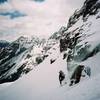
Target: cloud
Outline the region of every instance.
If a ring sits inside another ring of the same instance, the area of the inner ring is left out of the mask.
[[[7,2],[9,0],[0,0],[0,4]]]
[[[25,14],[24,14],[18,11],[12,11],[14,12],[10,11],[12,12],[0,12],[0,16],[9,16],[11,20],[12,19],[19,17],[23,17],[27,15]]]
[[[34,2],[34,0],[8,0],[8,2],[4,3],[1,5],[0,6],[0,13],[4,14],[4,16],[0,16],[0,24],[0,39],[5,39],[12,40],[19,37],[19,36],[23,35],[27,36],[36,35],[39,37],[48,37],[55,32],[59,30],[61,26],[66,26],[67,24],[68,19],[75,9],[72,7],[69,1],[70,0],[45,0],[44,2],[40,3]],[[17,14],[13,11],[18,11]],[[25,14],[26,16],[23,15]],[[13,17],[13,21],[12,19]],[[3,34],[5,35],[2,35]]]
[[[46,0],[34,0],[32,1],[39,2],[44,2]]]

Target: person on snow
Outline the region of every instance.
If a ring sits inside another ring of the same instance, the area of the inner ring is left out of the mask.
[[[59,72],[59,79],[60,85],[62,85],[62,81],[65,79],[65,75],[63,71],[61,69]]]

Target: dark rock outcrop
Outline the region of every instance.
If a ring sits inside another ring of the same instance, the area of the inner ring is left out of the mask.
[[[71,87],[74,83],[75,84],[79,83],[81,78],[83,69],[84,69],[84,65],[79,65],[75,70],[70,79],[71,81],[70,85]]]
[[[85,21],[88,17],[90,15],[95,15],[98,11],[98,10],[100,7],[100,2],[97,1],[99,0],[86,0],[84,3],[83,7],[79,10],[76,10],[74,13],[69,19],[68,23],[67,28],[69,28],[77,22],[82,15],[83,21]]]

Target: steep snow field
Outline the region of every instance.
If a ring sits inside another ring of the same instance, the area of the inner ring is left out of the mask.
[[[100,75],[98,71],[100,71],[99,67],[100,63],[98,60],[100,59],[100,53],[99,53],[92,58],[92,57],[85,62],[82,63],[87,64],[89,63],[89,66],[96,66],[97,70],[95,72],[94,68],[92,69],[94,73],[98,73],[98,74],[94,76],[93,74],[90,79],[86,79],[82,81],[80,82],[82,83],[73,86],[71,87],[68,86],[69,83],[68,82],[67,77],[66,78],[67,84],[64,84],[65,82],[63,83],[64,85],[61,87],[59,83],[58,76],[59,70],[63,70],[66,74],[66,76],[67,76],[67,72],[65,72],[67,67],[66,60],[61,59],[63,58],[62,54],[60,54],[59,49],[58,47],[55,52],[54,52],[42,63],[38,66],[32,71],[27,75],[21,78],[15,82],[10,85],[11,84],[2,84],[0,88],[0,100],[67,100],[73,100],[74,97],[74,100],[100,100]],[[52,64],[50,64],[50,60],[55,55],[58,59]]]
[[[38,66],[31,72],[26,76],[23,77],[2,91],[1,90],[0,94],[1,92],[0,97],[2,100],[5,100],[9,98],[9,100],[26,100],[30,99],[29,100],[33,99],[37,100],[39,99],[44,100],[44,98],[48,98],[51,94],[52,93],[57,89],[61,87],[60,86],[58,78],[59,70],[67,71],[66,70],[66,61],[63,61],[61,56],[59,52],[57,54],[57,52],[55,53],[54,51],[54,53],[41,64]],[[58,54],[59,53],[57,61],[52,64],[50,64],[50,60],[52,57],[53,54],[53,56]],[[66,71],[65,73],[67,73]],[[10,92],[9,90],[10,88]],[[7,92],[6,90],[7,89]]]

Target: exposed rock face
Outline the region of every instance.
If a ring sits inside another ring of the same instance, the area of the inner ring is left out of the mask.
[[[97,0],[86,0],[83,7],[83,12],[82,10],[83,14],[82,12],[83,16],[84,17],[85,17],[89,14],[90,15],[96,14],[96,13],[98,9],[99,7],[100,9],[100,3],[96,1],[99,1]]]
[[[55,59],[51,59],[50,62],[51,65],[53,63],[57,60]]]
[[[32,39],[28,39],[27,37],[20,36],[22,37],[20,37],[15,41],[14,41],[11,43],[6,42],[2,41],[0,43],[1,43],[0,46],[1,46],[0,51],[0,84],[2,83],[15,81],[16,80],[21,76],[23,75],[21,74],[26,74],[33,69],[35,65],[37,65],[35,60],[33,59],[35,59],[41,55],[43,55],[41,50],[41,54],[37,55],[39,54],[34,54],[34,47],[38,46],[36,47],[40,48],[39,47],[41,48],[43,45],[45,41],[44,40],[40,40],[37,38],[33,38],[32,36]],[[44,59],[42,56],[42,60]]]
[[[67,55],[67,67],[69,74],[70,79],[73,79],[74,76],[75,82],[74,83],[78,83],[80,81],[82,70],[81,71],[79,70],[78,69],[82,62],[95,55],[99,52],[100,52],[100,43],[99,26],[100,20],[98,19],[100,15],[100,1],[98,0],[86,0],[84,3],[83,7],[79,10],[76,10],[74,14],[70,17],[67,28],[66,34],[64,38],[60,40],[60,50],[61,52],[70,50],[69,51]],[[77,80],[77,76],[78,74],[78,81],[76,81]],[[72,81],[71,86],[73,83],[73,82]],[[77,71],[77,75],[76,74]],[[94,20],[96,21],[93,21]]]
[[[0,84],[3,83],[8,82],[12,82],[16,80],[20,77],[22,73],[26,71],[26,72],[30,70],[29,69],[25,70],[27,69],[24,69],[26,65],[26,63],[24,64],[21,66],[19,66],[21,67],[17,69],[17,71],[11,74],[6,77],[5,76],[1,77]],[[12,65],[11,67],[13,67]],[[6,71],[5,70],[5,72],[6,72]]]
[[[94,15],[98,12],[99,7],[100,9],[100,4],[99,0],[86,0],[84,3],[83,7],[79,10],[76,10],[72,16],[70,17],[67,28],[68,28],[75,24],[80,18],[81,17],[82,17],[84,21],[89,17],[87,16]]]
[[[34,68],[34,67],[43,62],[44,59],[48,57],[48,54],[45,53],[52,48],[55,44],[59,42],[60,39],[66,30],[66,27],[62,27],[59,31],[53,34],[47,41],[44,39],[40,39],[36,37],[33,37],[30,39],[26,37],[20,36],[22,37],[20,37],[16,40],[11,43],[5,42],[7,43],[2,42],[0,45],[1,45],[0,52],[0,83],[11,82],[16,80],[21,76],[23,75],[21,74],[26,74]]]
[[[74,71],[70,79],[71,81],[70,86],[73,86],[71,85],[75,84],[79,83],[81,78],[83,69],[84,69],[84,65],[81,65],[77,66],[77,67]]]

